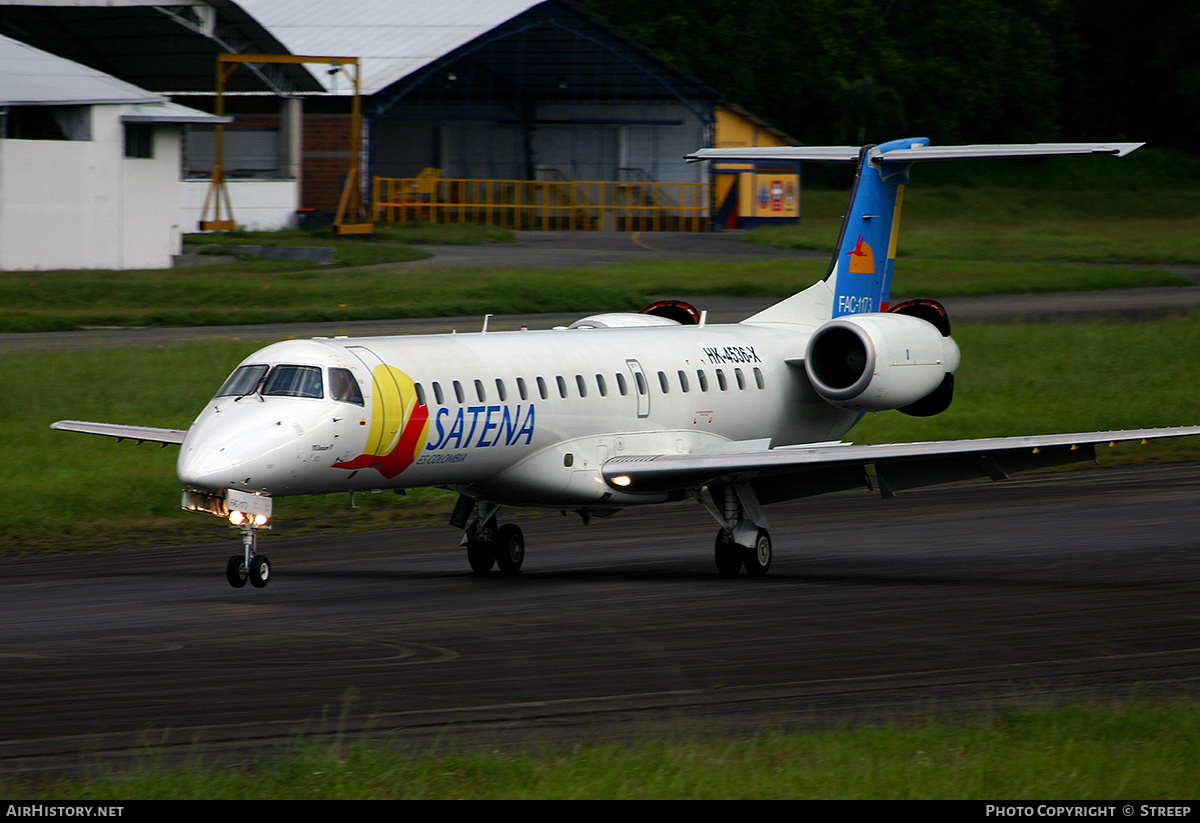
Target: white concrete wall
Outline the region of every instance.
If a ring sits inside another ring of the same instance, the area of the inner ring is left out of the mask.
[[[257,231],[272,231],[295,227],[295,215],[300,203],[300,184],[298,180],[236,180],[225,182],[234,219],[239,228]],[[187,180],[182,183],[182,213],[181,224],[185,233],[197,231],[210,181],[206,180]]]
[[[177,205],[180,198],[181,126],[158,124],[154,126],[153,159],[121,157],[121,179],[119,219],[123,241],[118,269],[170,267],[172,256],[181,252],[181,212]]]
[[[124,126],[120,119],[125,106],[92,106],[91,141],[0,139],[0,269],[11,270],[167,268],[179,247],[179,129],[175,126],[156,126],[153,159],[124,158]]]

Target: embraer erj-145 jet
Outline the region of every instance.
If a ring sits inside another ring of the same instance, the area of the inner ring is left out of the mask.
[[[735,325],[710,325],[689,305],[667,300],[634,313],[599,314],[555,330],[432,335],[296,340],[270,345],[242,361],[187,431],[66,421],[53,424],[59,429],[181,445],[178,467],[184,507],[226,517],[242,530],[243,551],[229,559],[226,575],[233,586],[266,586],[271,568],[265,556],[256,553],[256,530],[267,523],[275,496],[434,486],[460,493],[450,524],[462,530],[469,565],[478,573],[519,571],[526,551],[518,526],[496,522],[502,505],[577,511],[585,521],[626,507],[690,499],[699,502],[718,523],[714,558],[720,575],[766,574],[773,556],[765,504],[874,484],[886,498],[904,489],[975,477],[1004,478],[1011,472],[1094,458],[1097,443],[1199,434],[1199,427],[858,446],[839,441],[867,411],[894,410],[921,416],[937,414],[950,404],[960,355],[942,305],[928,299],[889,304],[901,199],[912,163],[926,160],[1096,153],[1123,156],[1141,144],[1054,144],[930,147],[923,137],[873,146],[700,150],[688,159],[858,162],[859,171],[831,266],[823,280]]]

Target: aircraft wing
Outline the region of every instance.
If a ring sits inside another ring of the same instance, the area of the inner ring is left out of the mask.
[[[901,490],[973,478],[1005,479],[1011,473],[1094,459],[1096,445],[1194,435],[1200,435],[1200,426],[871,445],[840,443],[793,446],[760,451],[616,456],[606,461],[601,468],[603,479],[614,489],[631,493],[649,493],[701,487],[711,483],[749,481],[763,504],[846,489],[872,485],[865,468],[872,465],[881,496],[891,497]]]
[[[50,427],[56,430],[78,432],[115,437],[119,440],[128,439],[143,442],[152,442],[178,445],[183,443],[187,430],[147,427],[68,420],[54,422]]]

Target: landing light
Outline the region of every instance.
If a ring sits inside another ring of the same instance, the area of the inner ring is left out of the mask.
[[[621,476],[617,476],[611,479],[611,482],[615,485],[623,487],[629,486],[631,483],[631,478],[622,474]]]
[[[265,514],[258,514],[250,515],[238,510],[233,510],[228,514],[228,519],[231,524],[237,526],[247,524],[258,527],[266,525],[269,517]]]

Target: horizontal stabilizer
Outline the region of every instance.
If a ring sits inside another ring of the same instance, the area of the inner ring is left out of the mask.
[[[1093,154],[1102,154],[1123,157],[1141,146],[1145,143],[1034,143],[1030,144],[986,144],[951,146],[922,146],[881,150],[875,160],[886,163],[908,163],[916,161],[973,158],[995,158]],[[685,157],[690,161],[782,161],[857,162],[863,149],[856,146],[796,146],[782,147],[713,148],[699,150]]]
[[[152,442],[178,445],[183,443],[188,430],[147,427],[68,420],[54,422],[50,427],[55,430],[76,432],[115,437],[119,440],[127,439],[139,442]]]

